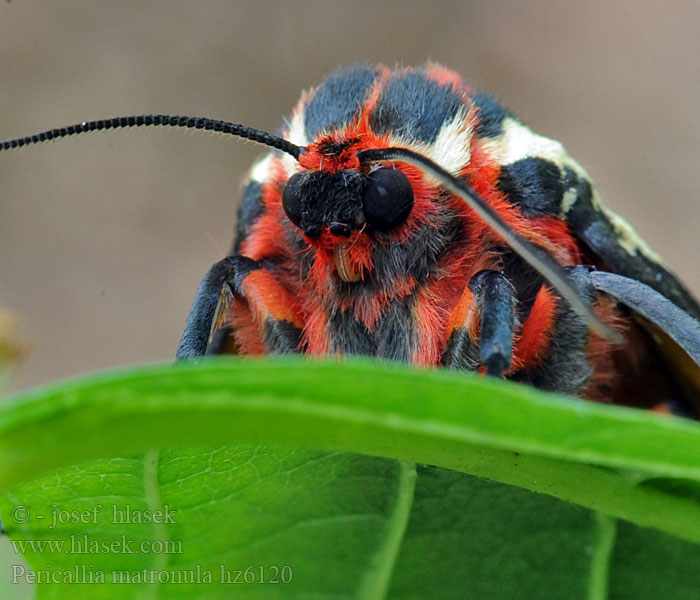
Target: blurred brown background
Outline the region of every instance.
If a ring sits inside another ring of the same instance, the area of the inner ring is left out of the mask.
[[[633,223],[697,294],[700,290],[700,274],[697,269],[699,204],[700,126],[697,103],[700,96],[700,5],[696,2],[651,1],[527,2],[484,1],[456,2],[301,1],[97,2],[90,0],[55,3],[17,0],[0,2],[0,139],[93,118],[147,112],[199,114],[274,130],[305,88],[314,84],[337,65],[367,60],[414,65],[431,58],[458,70],[474,85],[491,91],[538,132],[559,139],[595,178],[606,202]],[[203,273],[220,255],[210,237],[225,251],[230,242],[240,182],[259,150],[255,146],[212,136],[152,130],[88,136],[0,156],[0,305],[22,313],[31,353],[13,383],[18,388],[108,366],[172,358],[196,287]]]

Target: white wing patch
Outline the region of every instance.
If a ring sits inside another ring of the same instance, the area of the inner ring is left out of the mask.
[[[541,158],[552,162],[560,167],[567,167],[590,182],[590,178],[586,172],[566,151],[563,145],[557,141],[537,134],[512,117],[506,117],[502,123],[503,134],[497,138],[485,140],[482,145],[490,155],[494,157],[499,164],[506,166],[526,158]]]
[[[273,154],[270,153],[257,161],[252,167],[250,171],[250,180],[260,183],[264,183],[268,181],[272,174],[272,169],[271,162],[273,158]]]
[[[273,178],[273,174],[274,162],[281,163],[284,168],[285,172],[288,178],[299,170],[297,161],[290,155],[286,153],[275,153],[273,152],[266,155],[257,161],[252,167],[250,171],[249,179],[257,182],[263,184],[269,181]]]
[[[527,127],[511,117],[506,117],[502,123],[503,132],[501,136],[484,142],[484,146],[491,155],[502,165],[508,165],[528,157],[538,157],[550,160],[556,164],[561,164],[567,162],[568,156],[562,144],[557,141],[536,134]]]
[[[471,145],[473,133],[474,121],[472,116],[464,111],[460,111],[450,122],[443,124],[435,140],[431,145],[424,148],[423,154],[452,174],[459,175],[462,169],[469,164],[471,157]]]
[[[560,213],[560,217],[566,214],[571,208],[575,203],[578,197],[578,192],[576,188],[568,188],[564,193],[562,200]]]
[[[306,137],[305,129],[304,114],[305,102],[303,102],[304,98],[302,98],[302,101],[298,103],[293,112],[291,120],[287,124],[286,139],[295,145],[303,147],[308,145],[308,141]]]

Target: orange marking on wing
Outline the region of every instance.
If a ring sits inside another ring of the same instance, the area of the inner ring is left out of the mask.
[[[518,340],[515,346],[513,362],[515,368],[512,370],[527,369],[536,366],[542,359],[548,347],[554,328],[556,317],[557,299],[546,286],[542,286],[539,291],[532,306],[530,313],[524,323]]]

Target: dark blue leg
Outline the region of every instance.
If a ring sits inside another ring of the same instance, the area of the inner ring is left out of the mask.
[[[480,362],[486,369],[487,374],[496,377],[502,377],[511,367],[516,300],[512,286],[502,274],[495,271],[487,270],[479,273],[473,277],[469,284],[481,309],[481,327],[479,343]]]
[[[177,359],[192,359],[204,356],[235,353],[237,347],[232,335],[232,330],[228,321],[235,297],[248,303],[247,291],[255,299],[256,305],[251,311],[257,322],[261,342],[269,354],[298,352],[301,338],[301,319],[295,311],[294,298],[274,278],[268,271],[257,262],[243,256],[232,256],[224,259],[213,266],[200,284],[181,339],[177,354]]]
[[[191,359],[205,355],[211,333],[212,323],[221,292],[225,284],[235,285],[236,276],[240,269],[240,257],[228,257],[213,265],[200,284],[186,323],[178,348],[177,359]]]

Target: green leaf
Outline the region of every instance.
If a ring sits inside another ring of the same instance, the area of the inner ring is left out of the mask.
[[[697,581],[700,535],[700,427],[695,423],[563,398],[483,377],[368,362],[326,363],[294,360],[276,361],[227,360],[172,367],[159,366],[99,375],[21,394],[0,407],[0,490],[6,491],[0,510],[15,545],[28,541],[23,553],[34,571],[66,574],[81,564],[83,576],[113,578],[114,571],[146,574],[128,589],[129,598],[587,598],[647,598],[626,590],[663,588],[665,598],[685,598]],[[81,586],[39,585],[41,598],[124,598],[125,583]],[[114,522],[128,507],[135,514],[167,513],[173,523]],[[74,555],[65,550],[73,544],[101,544],[110,551]],[[66,510],[78,520],[50,528],[52,517]],[[257,583],[280,574],[286,566],[292,583]],[[26,507],[30,516],[21,524],[12,519],[16,506]],[[250,575],[256,583],[234,583],[237,570]],[[172,582],[174,577],[199,579],[199,586]],[[36,546],[41,541],[63,542],[63,547]],[[669,583],[668,572],[681,574]]]

